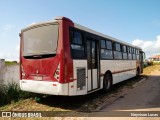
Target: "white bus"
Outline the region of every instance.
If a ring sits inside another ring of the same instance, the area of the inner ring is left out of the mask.
[[[75,23],[69,19],[64,17],[57,17],[55,20],[47,22],[38,23],[27,27],[22,30],[20,35],[21,39],[20,56],[20,62],[21,66],[20,73],[20,86],[22,90],[27,91],[38,93],[56,95],[63,95],[70,96],[83,95],[102,89],[106,92],[111,88],[111,86],[117,83],[128,79],[134,77],[139,74],[143,72],[143,53],[142,49],[138,47],[103,34],[95,31],[88,28]]]

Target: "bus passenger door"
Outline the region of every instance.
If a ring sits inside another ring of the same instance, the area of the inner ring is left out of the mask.
[[[88,91],[91,91],[100,87],[99,76],[99,68],[98,70],[99,66],[99,61],[98,63],[99,59],[98,44],[98,42],[94,40],[87,39],[87,45],[86,43],[87,47],[87,55],[88,71]]]

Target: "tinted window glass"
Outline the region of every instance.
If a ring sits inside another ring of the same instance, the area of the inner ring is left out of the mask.
[[[123,46],[123,52],[127,52],[126,47],[127,46]]]
[[[80,32],[77,32],[75,31],[71,33],[73,37],[72,38],[72,43],[75,44],[82,45],[83,43],[82,36]]]
[[[114,59],[122,59],[122,53],[117,51],[114,51]]]
[[[132,55],[134,60],[136,59],[136,55],[134,54]]]
[[[127,53],[123,53],[123,59],[127,59]]]
[[[107,49],[112,50],[112,42],[110,41],[106,41]]]
[[[130,47],[127,47],[127,52],[130,53]]]
[[[101,49],[101,58],[104,59],[113,59],[113,55],[111,50]]]
[[[84,47],[82,34],[79,32],[75,31],[71,31],[71,49],[72,57],[75,59],[81,59],[85,58],[85,52]]]
[[[121,51],[121,49],[120,44],[116,43],[115,44],[115,50],[117,51]]]
[[[106,48],[106,45],[105,40],[101,40],[101,48]]]
[[[136,54],[136,49],[134,49],[134,54]]]
[[[128,55],[128,59],[131,60],[132,58],[132,54],[130,52]]]
[[[83,46],[75,45],[71,45],[72,53],[73,58],[77,59],[76,58],[78,59],[79,58],[84,58],[85,56],[84,51],[84,47]]]
[[[132,48],[130,46],[130,53],[132,53]]]

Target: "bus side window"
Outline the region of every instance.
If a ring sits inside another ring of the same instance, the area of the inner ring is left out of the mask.
[[[136,50],[136,59],[139,60],[140,59],[139,54],[139,50]]]
[[[127,48],[128,54],[128,59],[131,60],[132,60],[131,47],[128,46]]]
[[[123,52],[123,59],[127,59],[127,49],[125,45],[122,46]]]
[[[84,59],[85,57],[84,45],[84,41],[83,38],[82,33],[75,31],[70,31],[71,39],[71,52],[73,59]]]
[[[133,48],[133,53],[132,57],[133,55],[133,60],[136,60],[136,55],[135,48]]]
[[[101,40],[101,59],[113,59],[112,46],[112,42],[107,40]]]
[[[121,53],[122,49],[121,51],[121,45],[118,43],[114,43],[114,59],[122,59],[122,51]]]

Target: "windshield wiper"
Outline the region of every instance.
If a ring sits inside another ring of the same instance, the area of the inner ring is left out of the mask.
[[[53,57],[57,54],[42,54],[40,55],[29,55],[23,56],[24,58],[29,59],[41,59],[46,58]]]

